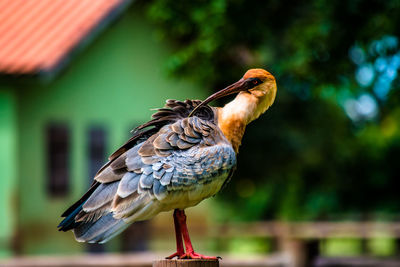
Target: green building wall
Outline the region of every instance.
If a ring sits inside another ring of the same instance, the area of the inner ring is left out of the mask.
[[[107,148],[109,154],[128,138],[130,129],[149,119],[152,112],[150,108],[162,107],[168,98],[180,99],[193,98],[203,99],[207,92],[185,81],[178,81],[168,78],[163,68],[170,51],[165,43],[162,43],[155,38],[154,29],[133,8],[129,10],[76,58],[74,58],[66,70],[53,81],[47,84],[17,88],[18,96],[18,184],[19,201],[18,216],[19,253],[32,254],[77,253],[83,251],[84,246],[76,242],[71,233],[58,232],[56,227],[60,220],[60,214],[88,188],[88,176],[87,134],[90,127],[98,125],[106,127],[108,139]],[[70,127],[72,142],[70,160],[71,191],[66,197],[51,198],[46,191],[46,159],[45,126],[52,122],[64,122]],[[13,127],[9,126],[10,131],[11,136]]]
[[[0,212],[0,258],[6,256],[12,255],[13,244],[16,221],[16,208],[17,204],[16,191],[17,178],[16,173],[17,163],[16,165],[17,149],[17,112],[15,95],[13,91],[8,88],[0,86]]]

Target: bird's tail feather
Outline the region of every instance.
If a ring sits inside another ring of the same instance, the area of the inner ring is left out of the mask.
[[[115,219],[111,212],[101,217],[95,221],[83,222],[73,230],[75,235],[76,240],[80,242],[99,243],[104,243],[124,230],[129,226],[124,220],[120,219]]]
[[[120,233],[130,225],[130,223],[126,223],[123,219],[114,218],[111,211],[107,212],[98,218],[92,218],[89,220],[77,220],[77,215],[83,212],[83,206],[98,187],[100,183],[95,182],[84,196],[61,215],[65,217],[58,226],[60,231],[64,231],[73,230],[76,239],[81,242],[98,243],[103,243]]]
[[[75,219],[76,215],[82,210],[84,204],[90,196],[96,189],[100,184],[95,182],[96,183],[93,183],[89,190],[82,196],[82,198],[75,203],[65,211],[62,215],[62,217],[65,217],[58,226],[60,232],[61,231],[67,231],[75,228],[79,226],[81,222],[76,222]]]
[[[82,207],[84,203],[82,203],[74,210],[65,217],[58,226],[60,232],[61,231],[67,231],[76,228],[78,225],[79,227],[80,222],[76,222],[74,218],[82,209]]]

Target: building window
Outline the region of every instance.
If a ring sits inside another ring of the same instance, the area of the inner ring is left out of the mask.
[[[89,180],[89,184],[91,184],[95,175],[100,168],[105,164],[107,159],[106,142],[106,137],[107,139],[105,128],[97,126],[89,128],[88,137],[88,166],[89,174],[88,172]]]
[[[47,157],[47,171],[48,175],[47,188],[49,195],[54,196],[63,196],[67,194],[69,190],[69,177],[70,173],[69,166],[70,144],[70,131],[68,126],[64,124],[50,124],[46,129]]]
[[[106,130],[102,127],[99,126],[89,127],[88,136],[87,135],[88,140],[87,144],[88,166],[88,178],[89,186],[93,181],[93,179],[98,170],[105,164],[107,155],[106,142],[107,137]],[[91,253],[102,253],[106,251],[105,244],[87,244],[86,250]]]

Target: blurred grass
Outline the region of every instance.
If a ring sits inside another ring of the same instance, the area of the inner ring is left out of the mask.
[[[390,256],[395,254],[396,250],[396,246],[395,239],[390,237],[386,237],[388,238],[378,238],[370,239],[368,243],[368,247],[371,252],[374,256]]]
[[[332,238],[325,241],[325,242],[323,250],[323,254],[327,256],[353,256],[360,255],[362,251],[362,244],[361,240],[357,239],[349,238]]]
[[[353,238],[331,238],[326,240],[323,244],[322,249],[322,254],[326,256],[333,256],[331,257],[340,256],[358,256],[363,254],[362,247],[362,240]],[[380,238],[372,238],[367,241],[367,246],[368,254],[375,256],[390,256],[395,254],[396,248],[395,240],[389,237],[385,238],[378,237]]]
[[[239,238],[234,238],[229,241],[228,247],[228,251],[237,255],[262,254],[265,254],[269,252],[272,252],[272,247],[270,239],[262,238],[257,238],[241,237]]]

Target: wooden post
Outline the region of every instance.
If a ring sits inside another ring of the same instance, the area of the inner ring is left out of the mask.
[[[400,238],[398,237],[396,237],[395,240],[395,246],[396,244],[395,251],[395,256],[398,256],[396,257],[400,256]]]
[[[202,259],[178,260],[171,260],[166,259],[162,260],[158,260],[153,262],[153,267],[219,267],[219,260],[206,260]]]

